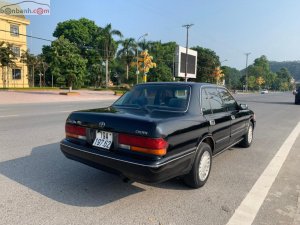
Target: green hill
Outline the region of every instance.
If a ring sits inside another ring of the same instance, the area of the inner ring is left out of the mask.
[[[296,81],[300,81],[300,61],[286,61],[282,62],[270,61],[270,67],[272,71],[272,72],[276,72],[280,70],[280,68],[282,68],[284,67],[288,69]]]

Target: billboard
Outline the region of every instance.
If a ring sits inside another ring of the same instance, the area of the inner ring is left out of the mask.
[[[177,46],[175,54],[175,77],[185,77],[186,63],[186,48],[179,46]],[[188,48],[187,61],[187,78],[196,78],[197,66],[197,51],[196,51],[189,49]]]

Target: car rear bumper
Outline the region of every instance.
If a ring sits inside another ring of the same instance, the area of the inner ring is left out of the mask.
[[[197,148],[187,150],[183,153],[179,155],[164,158],[154,161],[146,161],[134,159],[117,154],[113,152],[103,150],[96,150],[69,142],[69,141],[65,139],[61,141],[60,146],[62,153],[68,158],[107,172],[114,173],[125,177],[134,180],[147,183],[157,183],[165,181],[174,177],[188,173],[192,166]]]
[[[300,104],[300,94],[296,94],[295,97],[295,104]]]

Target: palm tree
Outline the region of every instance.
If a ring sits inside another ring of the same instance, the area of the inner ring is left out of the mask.
[[[121,32],[118,30],[112,30],[112,28],[111,24],[108,24],[108,25],[101,29],[100,32],[104,46],[104,55],[106,62],[105,64],[106,68],[106,87],[108,87],[109,78],[108,80],[109,74],[109,67],[108,62],[109,64],[109,59],[115,55],[115,52],[117,48],[117,43],[114,41],[113,36],[123,37],[121,36],[123,36]]]
[[[135,56],[135,50],[136,46],[135,41],[133,38],[127,38],[129,39],[121,40],[120,42],[122,46],[122,49],[119,50],[117,55],[123,58],[125,58],[124,59],[126,63],[126,78],[128,81],[129,75],[129,66]]]
[[[151,51],[153,48],[155,44],[155,42],[147,41],[145,40],[147,39],[142,39],[144,40],[140,42],[139,41],[138,46],[141,51],[145,51],[146,50]]]
[[[2,70],[2,75],[3,87],[5,88],[7,83],[7,86],[9,86],[8,72],[8,69],[11,68],[16,65],[15,62],[16,57],[15,56],[14,52],[12,51],[12,47],[11,45],[2,41],[1,43],[0,41],[0,62]]]

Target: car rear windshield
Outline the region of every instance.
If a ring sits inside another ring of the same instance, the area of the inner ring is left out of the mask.
[[[122,107],[143,108],[149,111],[159,110],[170,111],[186,111],[188,107],[189,103],[191,88],[187,85],[138,85],[132,90],[126,93],[112,105]]]

